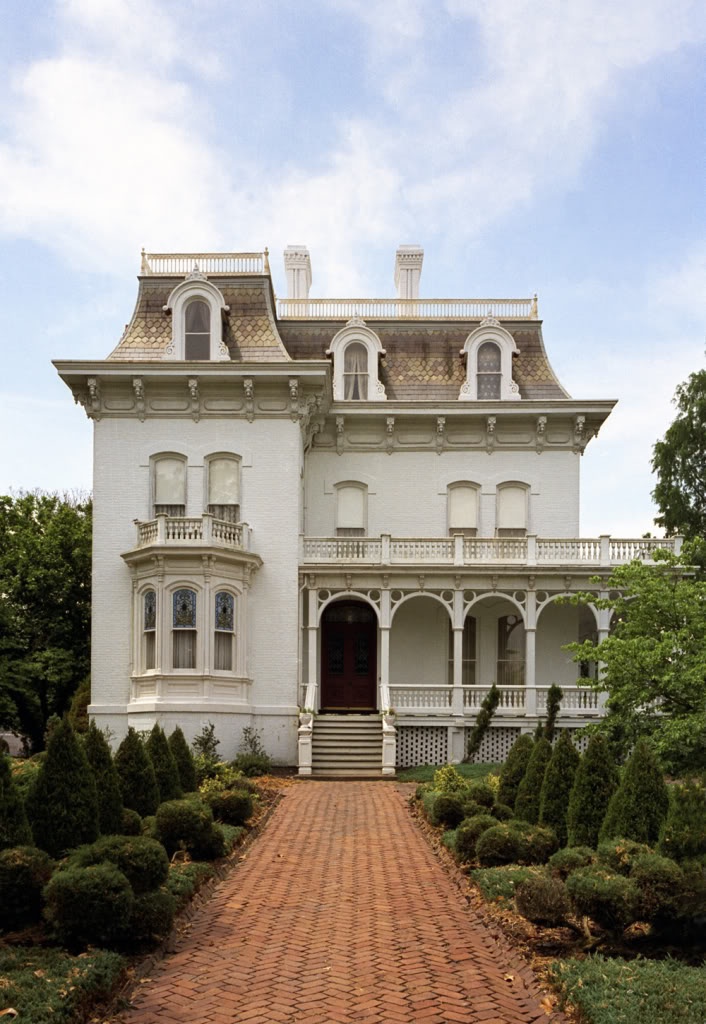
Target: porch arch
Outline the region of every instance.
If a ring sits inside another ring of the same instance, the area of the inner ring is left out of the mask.
[[[333,604],[339,602],[352,601],[356,600],[366,604],[374,610],[378,626],[380,625],[381,618],[379,606],[365,593],[359,591],[351,590],[330,595],[326,600],[320,603],[317,614],[317,622],[320,627],[325,610]]]

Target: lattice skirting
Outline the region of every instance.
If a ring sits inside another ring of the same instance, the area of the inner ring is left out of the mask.
[[[442,765],[448,762],[448,731],[447,727],[423,726],[404,726],[397,729],[397,766],[403,768],[426,764]]]
[[[475,758],[476,763],[497,764],[504,762],[513,744],[520,734],[520,729],[516,727],[498,727],[490,727],[484,738],[479,751]],[[464,730],[464,747],[466,746],[472,730],[469,728]]]

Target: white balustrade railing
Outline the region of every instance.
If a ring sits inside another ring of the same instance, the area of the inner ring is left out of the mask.
[[[152,544],[176,544],[189,543],[212,544],[236,548],[249,549],[249,530],[246,523],[233,523],[216,519],[207,513],[200,517],[175,517],[160,515],[154,520],[142,522],[136,520],[137,540],[137,547],[143,547]]]
[[[560,709],[560,717],[565,714],[578,714],[583,715],[600,713],[601,709],[600,694],[587,687],[562,687],[562,699]],[[546,712],[547,704],[547,696],[549,687],[537,687],[537,713],[540,715]]]
[[[508,319],[538,319],[536,300],[530,299],[380,299],[354,299],[332,298],[328,299],[280,299],[277,304],[278,316],[283,319],[348,319],[352,317],[361,317],[367,319],[393,319],[418,318],[455,320],[480,319],[489,316]]]
[[[496,714],[515,714],[525,712],[525,697],[526,691],[524,687],[498,687],[499,701]],[[480,709],[482,702],[489,692],[490,687],[476,686],[463,688],[463,700],[464,708],[474,711]]]
[[[447,685],[434,685],[390,684],[389,689],[391,703],[397,713],[419,712],[456,713],[454,701],[454,687]],[[499,716],[516,716],[534,712],[534,698],[536,698],[536,714],[540,716],[546,713],[548,686],[542,686],[532,690],[523,686],[498,686],[499,701],[495,714]],[[590,716],[600,714],[602,709],[600,695],[589,688],[574,686],[562,687],[563,695],[559,716]],[[472,715],[477,713],[490,690],[490,686],[465,686],[461,687],[463,712]]]
[[[269,271],[266,253],[206,253],[202,252],[192,253],[147,253],[142,251],[141,274],[146,275],[171,274],[187,275],[196,270],[204,274],[263,274]]]
[[[446,685],[434,685],[412,686],[404,684],[389,684],[390,701],[396,712],[407,710],[432,710],[450,712],[453,687]]]
[[[629,562],[634,559],[651,560],[656,550],[663,549],[679,554],[681,547],[681,538],[615,540],[607,536],[596,538],[542,538],[531,535],[519,538],[438,537],[434,538],[399,538],[384,534],[379,537],[304,537],[302,541],[302,562],[307,563],[359,563],[393,565],[488,565],[492,564],[586,566],[610,566]]]

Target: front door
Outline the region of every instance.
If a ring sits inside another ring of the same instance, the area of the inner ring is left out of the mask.
[[[372,608],[361,602],[348,601],[332,603],[325,611],[322,618],[321,677],[321,709],[332,711],[374,711],[377,706],[377,640],[376,617]]]

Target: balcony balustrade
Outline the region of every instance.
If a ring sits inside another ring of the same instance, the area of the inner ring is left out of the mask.
[[[136,548],[140,548],[152,545],[180,545],[189,544],[209,546],[216,546],[250,551],[250,529],[246,523],[234,523],[214,518],[211,514],[205,512],[202,516],[192,517],[158,515],[155,519],[148,521],[135,521],[137,536]]]
[[[605,535],[598,538],[545,538],[532,535],[520,538],[479,538],[462,536],[427,538],[398,538],[385,534],[378,537],[302,537],[301,563],[305,565],[335,565],[466,566],[496,564],[500,565],[606,567],[628,563],[633,560],[651,561],[656,550],[664,550],[680,554],[681,538],[656,538],[618,539]]]
[[[454,687],[447,685],[423,685],[389,684],[389,694],[391,703],[398,715],[413,714],[450,715],[453,705]],[[546,713],[548,686],[539,686],[534,689],[521,686],[499,686],[499,703],[495,713],[497,717],[520,717],[530,713],[541,716]],[[562,687],[563,693],[560,715],[562,719],[568,717],[593,717],[601,715],[600,694],[587,687]],[[461,688],[463,714],[475,718],[490,688],[486,686],[465,686]]]

